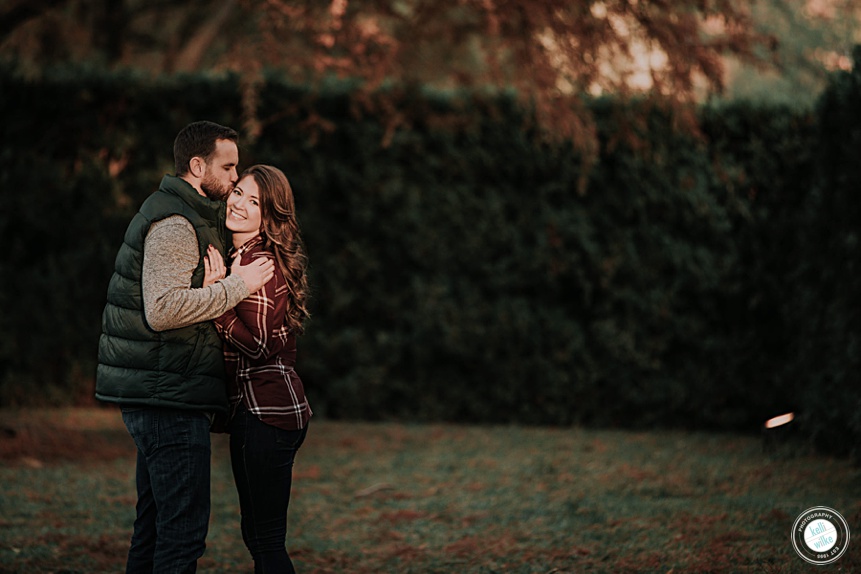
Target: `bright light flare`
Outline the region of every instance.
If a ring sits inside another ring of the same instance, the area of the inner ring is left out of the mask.
[[[765,422],[765,427],[769,429],[784,425],[794,420],[794,413],[787,413],[782,415],[774,417]]]

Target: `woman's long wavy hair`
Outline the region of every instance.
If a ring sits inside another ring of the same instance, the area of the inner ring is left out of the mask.
[[[267,165],[255,165],[246,169],[239,178],[249,176],[253,177],[258,186],[261,212],[261,234],[264,249],[273,253],[287,285],[288,295],[286,310],[286,324],[293,333],[300,334],[304,331],[303,323],[310,315],[307,309],[307,301],[309,292],[306,274],[307,258],[295,211],[295,202],[291,186],[286,176],[280,169]]]

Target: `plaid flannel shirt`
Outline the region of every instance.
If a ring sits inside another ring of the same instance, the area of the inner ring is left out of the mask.
[[[287,285],[280,271],[276,270],[274,277],[260,290],[242,301],[234,308],[215,319],[215,325],[225,344],[225,364],[228,376],[228,392],[232,414],[241,403],[265,423],[288,430],[304,429],[312,414],[304,392],[302,381],[294,369],[297,351],[296,336],[285,326]],[[247,242],[236,251],[232,258],[241,257],[241,264],[246,265],[256,258],[273,256],[262,249],[262,238],[258,236]]]

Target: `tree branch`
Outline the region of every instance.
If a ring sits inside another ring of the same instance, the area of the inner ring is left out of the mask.
[[[21,0],[9,10],[0,15],[0,37],[6,37],[17,29],[31,19],[40,15],[46,11],[68,2],[68,0],[42,0],[38,1],[26,0]]]
[[[219,32],[223,30],[236,5],[236,0],[227,0],[221,4],[219,9],[214,13],[210,19],[203,24],[186,44],[176,58],[174,67],[175,71],[190,71],[198,68],[207,50],[218,36]]]

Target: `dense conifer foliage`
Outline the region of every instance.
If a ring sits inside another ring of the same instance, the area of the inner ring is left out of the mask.
[[[855,106],[861,85],[855,72],[837,75],[817,110],[803,111],[743,104],[698,110],[698,134],[679,127],[677,110],[649,101],[589,101],[600,151],[588,170],[574,144],[547,141],[526,128],[530,118],[516,100],[475,94],[455,100],[425,90],[390,94],[413,126],[387,135],[387,124],[366,113],[357,115],[345,91],[315,93],[273,79],[260,87],[259,111],[270,120],[240,148],[242,165],[265,161],[283,168],[292,181],[311,262],[312,319],[300,344],[300,366],[317,413],[333,417],[705,428],[756,431],[765,418],[792,408],[823,447],[848,453],[860,429],[856,412],[858,359],[857,166],[853,155],[861,121]],[[55,72],[36,84],[7,71],[0,74],[4,206],[0,219],[4,249],[0,259],[0,371],[2,404],[61,403],[91,398],[100,317],[113,258],[129,218],[172,165],[171,144],[178,127],[201,117],[232,125],[242,112],[241,80],[198,77],[153,81],[126,74]]]

